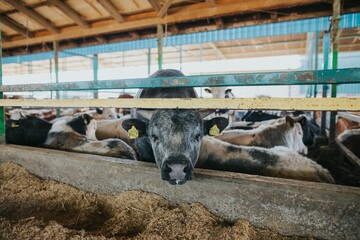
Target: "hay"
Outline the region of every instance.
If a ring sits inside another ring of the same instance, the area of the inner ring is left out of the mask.
[[[67,185],[48,180],[42,180],[30,174],[21,166],[11,163],[1,163],[0,168],[0,239],[89,239],[93,240],[108,239],[203,239],[303,239],[299,237],[285,237],[269,230],[253,228],[247,221],[241,220],[232,225],[213,215],[203,205],[196,203],[185,203],[176,205],[155,194],[138,191],[131,191],[125,192],[115,197],[95,194],[84,192]]]

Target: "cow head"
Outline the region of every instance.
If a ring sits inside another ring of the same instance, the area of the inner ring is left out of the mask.
[[[97,139],[95,133],[96,133],[97,125],[96,121],[88,114],[82,114],[74,118],[66,124],[69,126],[76,132],[87,137],[87,139],[96,141]]]
[[[291,144],[288,147],[301,154],[306,155],[307,155],[308,151],[308,150],[303,141],[303,130],[300,123],[295,120],[289,116],[286,116],[285,119],[286,127],[290,134],[286,134],[289,139],[288,144]]]
[[[226,118],[219,117],[208,120],[203,120],[199,112],[192,110],[155,110],[149,121],[144,121],[137,119],[129,119],[124,121],[122,125],[125,130],[130,131],[129,136],[133,138],[137,137],[146,136],[150,143],[156,163],[160,169],[162,179],[167,181],[172,184],[183,184],[188,180],[192,179],[193,169],[198,159],[201,143],[203,136],[210,133],[214,134],[219,133],[227,126],[228,122]]]

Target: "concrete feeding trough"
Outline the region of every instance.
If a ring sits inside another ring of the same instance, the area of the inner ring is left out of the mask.
[[[194,180],[180,186],[173,186],[160,179],[160,174],[155,164],[100,156],[12,145],[1,145],[0,162],[9,161],[20,164],[33,174],[46,179],[50,179],[69,184],[81,190],[101,194],[108,194],[115,195],[128,190],[141,190],[156,193],[173,202],[200,202],[213,213],[231,222],[241,219],[245,219],[251,222],[254,226],[273,230],[285,235],[309,236],[328,239],[360,239],[360,189],[353,187],[275,178],[200,169],[196,169]]]

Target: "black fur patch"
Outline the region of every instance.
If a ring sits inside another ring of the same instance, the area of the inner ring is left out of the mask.
[[[89,123],[88,119],[86,119],[82,116],[80,116],[73,119],[69,122],[66,124],[69,126],[76,132],[82,135],[86,135],[86,128]],[[85,113],[84,116],[86,115]]]
[[[227,148],[227,152],[237,152],[239,153],[243,150],[242,149],[234,146],[228,146]]]
[[[262,151],[260,151],[256,149],[251,149],[249,152],[250,156],[254,158],[257,161],[262,164],[266,166],[270,166],[268,165],[274,166],[278,164],[279,160],[277,156],[272,154],[267,153]]]
[[[259,164],[242,159],[229,159],[225,161],[221,159],[213,154],[209,154],[207,161],[201,166],[199,167],[210,169],[218,170],[235,172],[251,174],[263,175],[265,171],[264,171],[266,166],[261,164]]]

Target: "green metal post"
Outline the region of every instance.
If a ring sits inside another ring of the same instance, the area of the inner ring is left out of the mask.
[[[58,51],[59,45],[58,47],[58,42],[54,41],[53,44],[54,58],[55,76],[55,81],[57,85],[59,82],[59,70],[58,55]],[[60,93],[58,89],[56,92],[56,99],[60,99]],[[58,108],[56,108],[56,114],[59,118],[60,114],[60,109]]]
[[[1,144],[5,143],[6,139],[5,134],[5,109],[4,107],[0,107],[0,144]],[[2,33],[0,28],[0,87],[2,84]],[[0,99],[3,99],[3,92],[0,92]]]
[[[332,69],[337,69],[338,65],[338,59],[339,39],[339,30],[340,14],[340,10],[341,0],[334,0],[333,5],[332,27]],[[336,116],[337,112],[333,111],[330,115],[330,127],[329,140],[329,144],[331,144],[335,143],[335,134]],[[332,83],[331,88],[331,98],[335,98],[337,94],[337,85]]]
[[[158,67],[160,71],[162,69],[163,59],[163,27],[160,23],[158,26],[157,24],[157,33],[158,49]]]
[[[94,54],[92,59],[93,67],[93,76],[94,86],[97,86],[98,82],[98,54]],[[94,99],[98,99],[98,90],[94,90],[93,93],[93,97]]]
[[[323,69],[326,70],[329,68],[329,60],[330,42],[330,34],[327,32],[325,32],[323,36],[323,56],[324,62]],[[326,135],[326,111],[323,111],[321,117],[321,128],[320,133],[322,137],[325,137]],[[327,97],[328,86],[327,84],[323,84],[322,93],[322,97],[325,98]]]
[[[148,75],[150,75],[151,69],[151,48],[148,48],[148,57],[147,61],[148,65]]]
[[[319,32],[316,32],[315,35],[315,55],[314,70],[317,71],[318,69],[318,62],[319,46],[319,34],[320,36]],[[314,98],[318,97],[317,96],[317,86],[315,83],[314,88]],[[316,111],[314,111],[313,114],[313,119],[315,122],[316,116]]]

